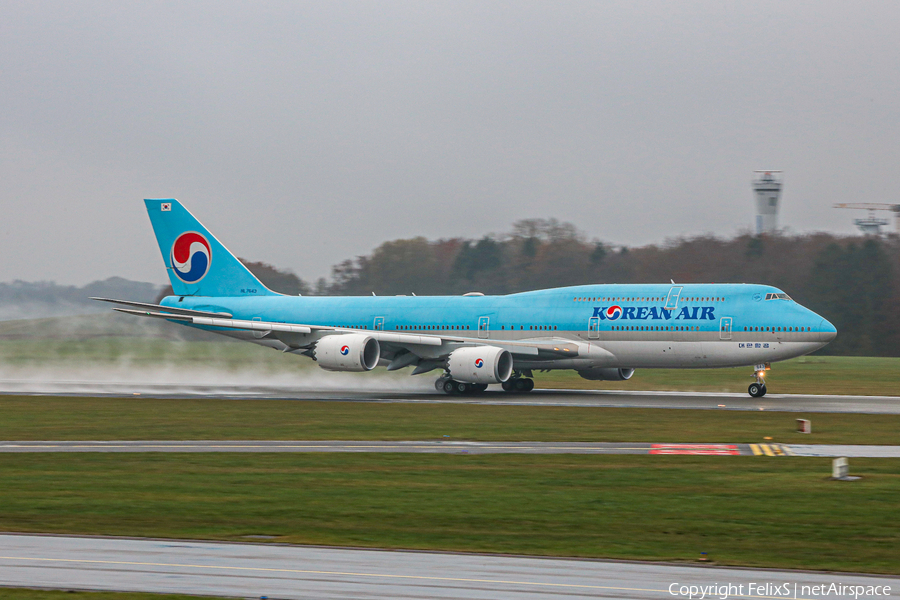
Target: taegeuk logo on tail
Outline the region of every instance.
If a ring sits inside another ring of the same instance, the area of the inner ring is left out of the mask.
[[[211,262],[211,251],[210,244],[204,236],[196,232],[184,232],[176,239],[171,249],[171,262],[175,275],[185,283],[195,283],[201,280],[208,272]]]

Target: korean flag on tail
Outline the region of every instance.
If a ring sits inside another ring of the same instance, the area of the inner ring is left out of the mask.
[[[165,203],[161,203],[161,211],[164,212],[170,212],[171,210],[171,203],[167,202]]]

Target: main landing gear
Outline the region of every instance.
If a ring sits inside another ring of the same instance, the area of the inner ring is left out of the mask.
[[[512,377],[505,382],[502,383],[502,388],[505,392],[516,393],[526,393],[532,391],[534,388],[534,381],[530,378],[533,376],[531,370],[525,370],[523,371],[514,371]]]
[[[488,384],[473,384],[454,380],[445,374],[435,381],[435,389],[440,392],[443,392],[449,395],[470,395],[482,393],[487,389]],[[532,378],[523,377],[523,373],[516,372],[510,379],[502,383],[502,389],[507,392],[516,393],[526,393],[534,390],[534,382]],[[525,374],[531,375],[530,371]]]
[[[502,389],[506,392],[513,392],[524,393],[532,391],[534,388],[534,383],[533,379],[520,377],[518,378],[512,378],[502,383]]]
[[[435,381],[435,387],[437,391],[443,392],[449,395],[470,395],[483,392],[488,388],[487,384],[475,384],[456,381],[444,375]]]
[[[748,388],[748,392],[751,397],[758,398],[765,396],[767,392],[765,380],[765,371],[770,368],[769,363],[756,365],[754,374],[757,382],[752,383]]]

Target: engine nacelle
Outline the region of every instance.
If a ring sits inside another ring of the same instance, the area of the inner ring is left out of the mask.
[[[371,371],[378,363],[380,356],[380,343],[372,337],[364,334],[336,334],[323,337],[316,344],[314,351],[314,356],[320,367],[330,371],[349,371],[354,372]]]
[[[468,383],[489,384],[506,382],[510,377],[513,369],[513,361],[511,353],[501,348],[486,345],[484,346],[466,347],[455,350],[449,355],[448,370],[452,379]]]
[[[579,370],[578,373],[581,377],[590,380],[602,380],[617,381],[628,380],[634,375],[634,368],[627,369],[621,368],[593,368],[591,369]]]

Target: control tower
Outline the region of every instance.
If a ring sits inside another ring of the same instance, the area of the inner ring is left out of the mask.
[[[778,229],[778,215],[780,196],[783,184],[781,175],[782,171],[771,170],[755,171],[752,186],[755,194],[756,212],[755,230],[757,235],[773,233]]]

